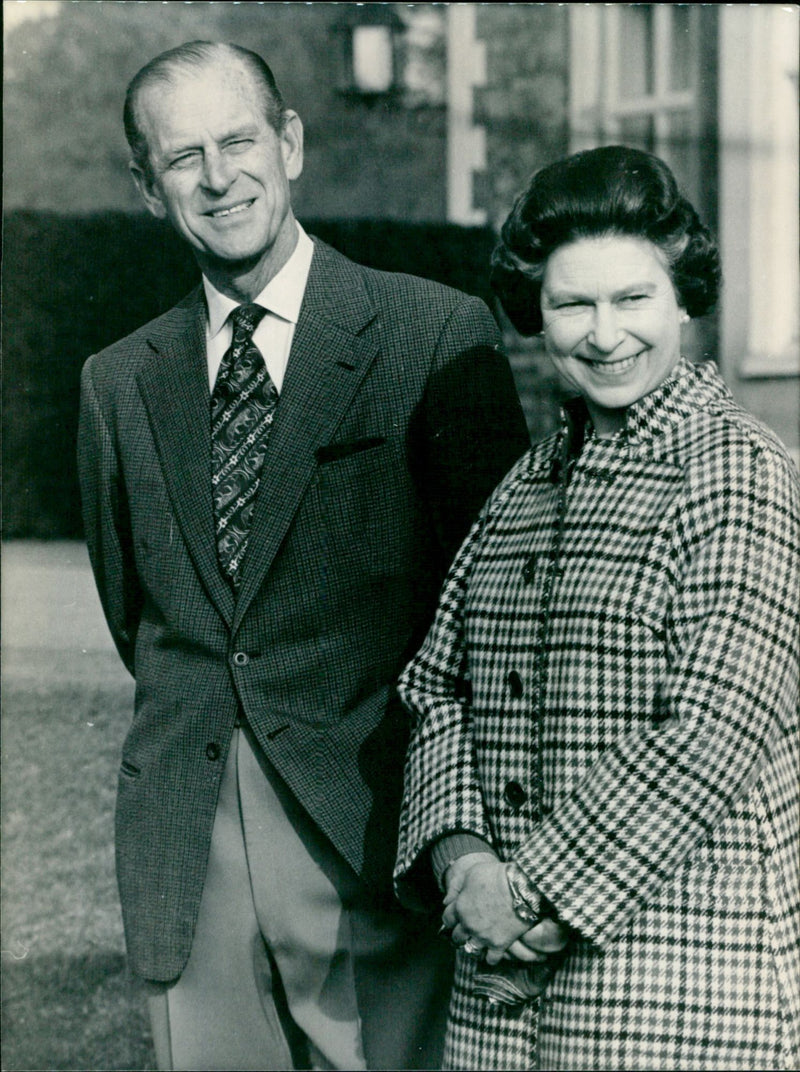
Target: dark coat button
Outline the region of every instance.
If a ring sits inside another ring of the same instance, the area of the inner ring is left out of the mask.
[[[217,761],[220,755],[220,748],[218,744],[214,742],[209,742],[206,747],[206,756],[211,761]]]
[[[512,698],[517,699],[521,698],[523,694],[523,689],[522,680],[519,673],[515,670],[509,672],[507,679]]]
[[[248,654],[242,651],[237,651],[232,655],[232,660],[235,665],[240,667],[245,666],[249,663],[249,658]]]
[[[522,572],[523,581],[527,584],[531,584],[535,578],[536,566],[536,554],[531,554],[524,564]]]
[[[527,799],[527,795],[524,789],[517,781],[511,780],[506,784],[503,795],[507,803],[516,811],[520,809]]]

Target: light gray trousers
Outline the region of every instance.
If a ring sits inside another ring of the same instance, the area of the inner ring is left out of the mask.
[[[422,921],[368,905],[358,878],[293,798],[246,730],[235,730],[222,782],[206,879],[191,955],[184,973],[174,985],[149,985],[149,1009],[160,1070],[209,1070],[373,1069],[438,1068],[451,979],[451,951]]]

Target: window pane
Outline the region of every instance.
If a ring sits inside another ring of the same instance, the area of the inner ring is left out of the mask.
[[[679,159],[684,158],[688,155],[697,155],[697,143],[690,112],[685,110],[675,110],[667,113],[669,151],[673,159]]]
[[[700,152],[691,114],[687,111],[676,111],[668,112],[666,140],[659,146],[659,153],[671,168],[681,189],[696,206],[699,202],[700,194],[699,184],[701,177],[699,173]]]
[[[626,5],[620,7],[619,64],[619,76],[620,96],[624,99],[632,99],[651,94],[654,87],[653,14],[653,5],[646,4]]]
[[[671,90],[691,89],[693,60],[696,34],[698,30],[691,6],[677,4],[672,6],[670,11],[671,17],[670,66],[669,77]]]
[[[619,141],[628,146],[654,152],[655,150],[655,135],[653,118],[650,114],[640,116],[624,116],[619,121]]]
[[[388,91],[392,86],[393,80],[391,31],[385,26],[359,26],[354,29],[352,45],[353,49],[353,77],[356,88],[363,92],[372,92],[379,93]]]

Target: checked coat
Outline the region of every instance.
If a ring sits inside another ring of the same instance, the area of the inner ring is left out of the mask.
[[[159,318],[87,361],[83,372],[79,464],[87,541],[103,606],[120,654],[136,680],[135,713],[122,753],[116,811],[117,870],[129,958],[137,975],[166,982],[179,977],[188,959],[203,885],[219,787],[236,719],[243,715],[268,759],[299,802],[381,905],[390,903],[408,719],[395,694],[395,678],[430,626],[444,573],[487,496],[531,442],[496,325],[484,302],[426,280],[367,270],[317,240],[264,463],[237,596],[218,567],[212,507],[210,411],[202,288]]]
[[[401,898],[416,904],[433,898],[426,849],[447,832],[470,831],[489,841],[502,858],[515,860],[574,932],[567,956],[537,1004],[492,1007],[469,991],[476,960],[459,954],[446,1047],[446,1067],[465,1069],[791,1069],[798,1062],[798,610],[800,606],[800,483],[796,469],[774,436],[735,404],[713,365],[680,364],[675,376],[629,409],[626,428],[610,441],[591,437],[582,401],[568,407],[562,429],[523,457],[492,497],[453,564],[427,641],[401,677],[400,693],[416,720],[408,761],[396,882]]]

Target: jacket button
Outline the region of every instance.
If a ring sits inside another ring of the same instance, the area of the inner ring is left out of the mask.
[[[232,655],[232,660],[235,665],[241,667],[246,666],[249,662],[249,657],[247,653],[242,651],[237,651]]]
[[[522,572],[523,581],[527,584],[531,584],[535,578],[536,566],[536,554],[531,554],[524,564]]]
[[[521,698],[523,694],[523,689],[522,680],[519,673],[515,670],[509,672],[507,679],[512,698],[517,699]]]
[[[520,809],[527,799],[527,795],[521,784],[513,780],[507,783],[503,792],[504,800],[516,811]]]
[[[217,761],[220,755],[220,748],[218,744],[214,742],[209,742],[206,747],[206,756],[211,761]]]

